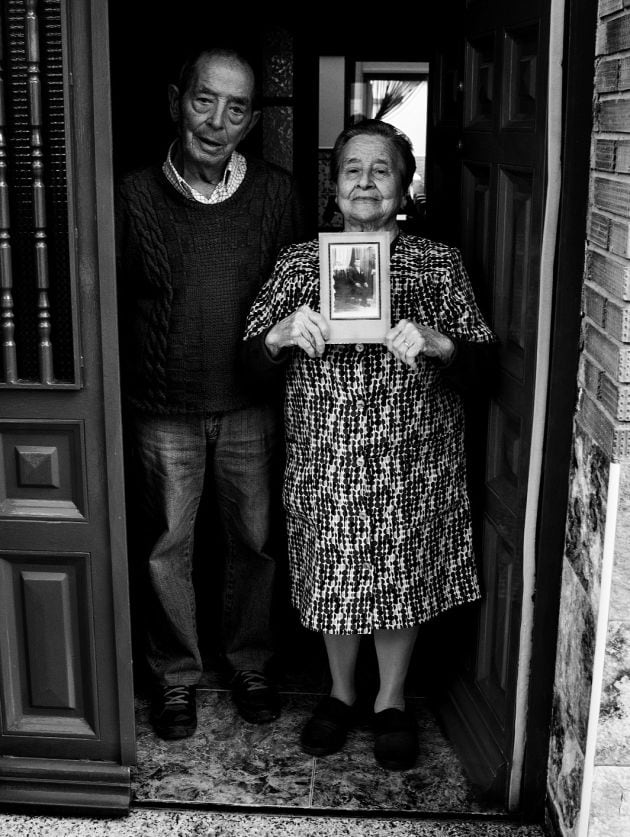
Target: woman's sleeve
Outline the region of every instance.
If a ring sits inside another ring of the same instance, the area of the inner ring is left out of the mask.
[[[295,284],[291,279],[292,273],[290,248],[284,248],[279,255],[271,275],[258,291],[247,316],[244,337],[245,341],[267,330],[294,310],[292,300],[294,294],[291,289]]]
[[[259,291],[248,313],[241,352],[241,360],[244,371],[252,386],[259,388],[276,383],[290,355],[289,350],[282,350],[275,358],[268,350],[265,341],[268,331],[278,322],[297,308],[294,291],[295,283],[291,282],[292,269],[289,248],[285,248],[280,253],[272,274]]]

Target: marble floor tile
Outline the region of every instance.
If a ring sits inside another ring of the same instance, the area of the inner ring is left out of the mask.
[[[419,756],[414,768],[404,771],[389,771],[379,766],[373,758],[373,737],[369,724],[365,723],[353,730],[343,751],[325,759],[317,759],[313,790],[313,806],[320,807],[366,810],[487,813],[491,811],[487,804],[479,802],[451,746],[440,729],[425,701],[408,699],[408,705],[414,710],[419,732]]]
[[[140,803],[152,800],[236,805],[281,806],[301,810],[310,808],[338,810],[490,813],[487,805],[480,804],[453,751],[425,701],[421,699],[409,700],[416,713],[419,730],[420,756],[414,769],[402,772],[386,771],[373,759],[371,731],[366,723],[353,730],[343,751],[325,758],[313,758],[301,752],[298,743],[300,729],[320,695],[283,693],[283,713],[277,721],[263,725],[248,725],[237,715],[228,690],[199,689],[198,694],[198,729],[192,738],[168,743],[155,736],[148,721],[148,702],[137,699],[137,736],[138,762],[133,774],[133,798]]]
[[[285,710],[279,719],[269,724],[254,725],[244,722],[236,712],[229,691],[198,689],[198,729],[192,737],[179,741],[164,741],[155,735],[148,721],[148,702],[138,700],[136,714],[137,736],[137,765],[133,773],[132,783],[134,799],[225,804],[309,807],[313,760],[299,750],[296,744],[301,715],[291,696],[284,696]]]

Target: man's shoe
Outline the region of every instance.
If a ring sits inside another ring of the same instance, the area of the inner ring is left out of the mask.
[[[279,697],[275,689],[265,675],[259,671],[249,670],[243,670],[235,673],[231,681],[232,697],[240,715],[247,721],[254,724],[267,723],[279,717],[281,710]]]
[[[380,765],[391,770],[405,770],[414,766],[418,753],[418,740],[416,724],[414,719],[410,713],[396,708],[389,708],[373,715],[374,743],[374,756]]]
[[[160,687],[153,699],[150,717],[151,722],[157,735],[164,739],[173,740],[189,737],[194,733],[197,725],[196,698],[196,686],[178,685]]]
[[[324,756],[339,751],[344,746],[349,729],[353,726],[355,719],[354,708],[336,698],[328,696],[322,699],[315,708],[311,717],[303,727],[300,738],[301,749],[309,755]]]

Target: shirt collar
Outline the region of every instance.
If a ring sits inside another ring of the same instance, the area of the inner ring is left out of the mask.
[[[215,202],[212,197],[208,198],[200,194],[197,190],[193,189],[179,173],[176,168],[173,161],[174,151],[179,140],[174,140],[168,150],[167,157],[163,165],[163,171],[169,181],[176,189],[181,194],[190,199],[199,202],[206,203]],[[222,178],[217,185],[217,190],[222,194],[231,192],[230,186],[230,178],[234,169],[241,170],[244,165],[244,158],[239,152],[233,151],[228,161]],[[231,184],[233,186],[237,184]]]

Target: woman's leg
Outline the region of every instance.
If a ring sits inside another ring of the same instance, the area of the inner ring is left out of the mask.
[[[418,631],[418,626],[409,629],[389,630],[375,630],[374,637],[380,683],[374,706],[374,711],[379,712],[389,708],[405,709],[404,687]]]
[[[355,672],[361,637],[357,635],[336,635],[323,633],[323,637],[327,653],[332,682],[331,696],[350,706],[354,704],[356,697]]]
[[[331,694],[320,701],[315,708],[313,714],[301,731],[300,742],[304,752],[318,756],[324,756],[338,751],[344,746],[348,732],[355,722],[354,704],[356,699],[355,672],[360,642],[360,635],[335,635],[323,633],[323,637],[327,653],[332,682]]]

